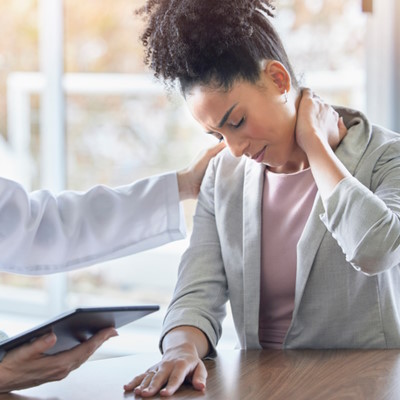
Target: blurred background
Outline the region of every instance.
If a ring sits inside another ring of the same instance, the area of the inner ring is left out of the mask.
[[[214,142],[193,121],[179,96],[166,93],[163,86],[155,81],[143,64],[143,52],[138,37],[142,30],[142,21],[134,16],[134,10],[143,4],[144,0],[14,0],[10,1],[0,0],[0,162],[0,175],[20,181],[29,191],[44,188],[57,192],[64,189],[85,190],[98,183],[113,186],[122,185],[149,175],[184,168],[200,150]],[[295,69],[303,84],[311,87],[329,102],[358,109],[368,114],[372,121],[400,132],[400,76],[400,4],[395,0],[280,0],[275,2],[277,10],[276,27],[281,35]],[[106,344],[100,353],[104,356],[155,350],[164,313],[174,287],[180,256],[188,244],[185,239],[153,250],[72,272],[45,277],[28,277],[0,272],[0,328],[11,336],[65,310],[79,306],[141,304],[161,304],[161,311],[120,330],[120,337]],[[236,338],[229,312],[220,346],[233,347]],[[186,201],[184,205],[189,235],[191,228],[195,201]]]

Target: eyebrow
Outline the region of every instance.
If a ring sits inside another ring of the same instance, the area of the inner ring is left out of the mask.
[[[239,103],[235,103],[225,114],[222,118],[218,125],[218,128],[222,128],[223,126],[226,122],[230,115],[234,109],[238,104]]]

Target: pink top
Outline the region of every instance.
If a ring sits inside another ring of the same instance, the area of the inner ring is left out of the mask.
[[[296,272],[296,247],[310,213],[317,190],[310,168],[291,174],[279,174],[266,170],[264,183],[262,221],[261,283],[259,322],[259,340],[263,348],[281,348],[291,321],[294,304]]]

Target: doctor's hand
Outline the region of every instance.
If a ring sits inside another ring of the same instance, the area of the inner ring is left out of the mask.
[[[39,385],[47,382],[60,380],[64,378],[73,370],[77,368],[87,360],[105,341],[114,336],[118,335],[114,328],[107,328],[99,332],[83,343],[70,350],[51,355],[42,354],[55,345],[57,339],[54,333],[50,333],[37,339],[32,343],[23,345],[15,349],[8,351],[0,364],[0,393],[4,393],[22,389]]]
[[[180,200],[191,199],[196,199],[199,193],[201,184],[206,170],[209,163],[211,159],[221,151],[226,145],[222,142],[217,145],[210,148],[202,151],[192,162],[189,166],[182,170],[177,173]]]

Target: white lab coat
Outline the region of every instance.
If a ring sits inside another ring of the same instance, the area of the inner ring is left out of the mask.
[[[176,173],[167,173],[138,181],[132,184],[112,189],[105,186],[96,186],[86,192],[65,191],[57,195],[45,190],[28,193],[16,182],[0,178],[0,270],[35,275],[66,271],[145,250],[185,237],[185,226],[179,196]]]

